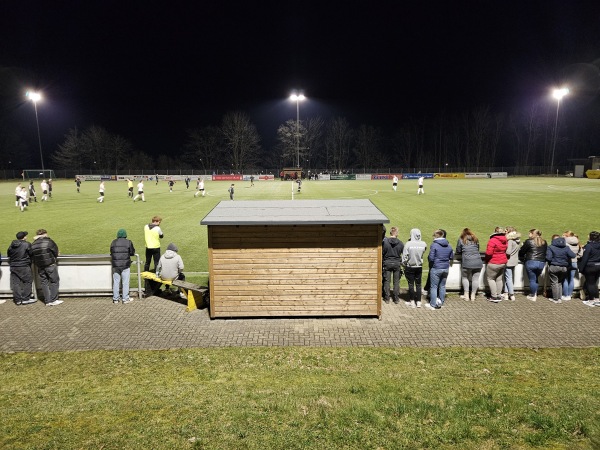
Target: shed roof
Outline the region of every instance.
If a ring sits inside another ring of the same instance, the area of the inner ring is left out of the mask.
[[[202,219],[201,225],[279,225],[302,224],[376,224],[389,223],[389,219],[368,199],[360,199],[356,200],[297,200],[275,201],[222,201]]]

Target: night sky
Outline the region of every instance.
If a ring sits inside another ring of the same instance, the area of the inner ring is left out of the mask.
[[[303,89],[309,100],[301,104],[300,116],[346,117],[354,127],[362,123],[390,130],[412,117],[464,110],[484,104],[502,112],[543,95],[581,67],[597,68],[600,60],[600,3],[571,1],[431,1],[417,2],[389,1],[203,1],[34,1],[4,2],[0,16],[0,69],[3,75],[2,102],[27,137],[36,138],[32,106],[21,98],[27,88],[40,89],[45,99],[38,107],[43,146],[52,152],[70,128],[84,129],[93,124],[131,140],[136,148],[151,154],[178,151],[186,140],[186,129],[219,124],[224,114],[239,109],[249,114],[267,145],[274,139],[278,124],[296,117],[295,105],[286,99],[294,88]],[[585,91],[587,101],[597,101],[596,92]]]

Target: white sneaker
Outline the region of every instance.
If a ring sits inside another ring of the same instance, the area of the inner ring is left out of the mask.
[[[561,299],[565,301],[570,301],[572,298],[572,296],[568,295],[570,296],[563,296],[565,297]]]
[[[509,298],[509,294],[507,293],[503,293],[502,295],[502,299],[504,300],[508,300]]]
[[[417,301],[416,303],[416,307],[419,308],[421,308],[421,301]]]
[[[514,294],[510,294],[509,298],[511,301],[515,301],[516,299],[515,295]]]
[[[593,300],[586,300],[588,301],[583,301],[582,303],[587,306],[593,307],[597,306]]]
[[[535,302],[537,298],[537,296],[535,295],[528,295],[527,298],[528,300],[533,301]]]
[[[426,303],[425,307],[428,309],[432,310],[436,310],[436,308],[431,306],[429,303]]]
[[[64,302],[61,300],[56,300],[53,302],[47,303],[46,306],[56,306],[61,304]]]
[[[416,308],[417,306],[416,302],[413,300],[410,305],[412,308]]]
[[[442,302],[440,298],[437,298],[436,301],[436,305],[438,306],[442,306]]]

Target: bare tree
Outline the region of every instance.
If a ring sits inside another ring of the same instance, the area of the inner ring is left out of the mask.
[[[329,121],[326,134],[325,143],[329,160],[331,157],[332,168],[340,172],[344,171],[348,167],[350,150],[352,143],[353,133],[346,119],[338,117]]]
[[[300,121],[297,125],[297,121],[290,119],[279,126],[277,131],[278,149],[284,165],[292,167],[296,166],[297,159],[304,160],[307,153],[307,149],[305,143],[306,129]]]
[[[221,131],[223,135],[226,154],[233,170],[237,172],[242,172],[245,167],[255,163],[260,149],[260,137],[254,124],[252,124],[249,118],[245,113],[237,111],[226,114],[221,127]]]
[[[356,145],[354,151],[358,165],[366,169],[374,166],[375,161],[379,160],[378,155],[380,154],[383,141],[383,134],[381,129],[370,126],[364,125],[360,125],[356,133]]]
[[[184,146],[185,150],[184,159],[194,167],[200,167],[204,170],[216,167],[223,156],[222,134],[219,128],[212,126],[207,126],[203,128],[188,130],[188,138]]]

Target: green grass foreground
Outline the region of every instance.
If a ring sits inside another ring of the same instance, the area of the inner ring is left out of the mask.
[[[13,449],[331,449],[599,449],[600,387],[598,376],[599,349],[551,349],[538,351],[519,349],[484,349],[294,348],[228,348],[162,351],[87,352],[51,354],[29,353],[0,355],[3,376],[0,385],[1,422],[0,448]]]

